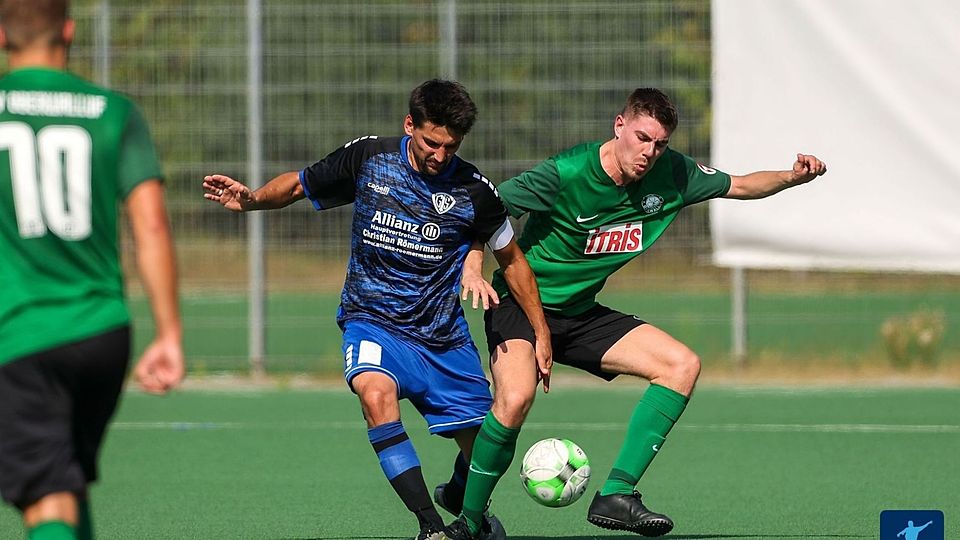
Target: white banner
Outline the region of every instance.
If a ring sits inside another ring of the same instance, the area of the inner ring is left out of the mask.
[[[908,270],[960,273],[960,0],[895,1],[891,0],[713,0],[713,128],[711,165],[735,175],[754,171],[790,168],[798,152],[815,154],[828,165],[828,173],[810,184],[785,191],[766,199],[749,201],[715,200],[710,202],[715,264],[756,268]]]

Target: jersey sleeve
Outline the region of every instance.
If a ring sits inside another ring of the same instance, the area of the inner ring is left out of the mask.
[[[498,195],[497,191],[489,181],[477,174],[483,181],[468,184],[468,188],[474,208],[474,222],[472,228],[474,239],[483,243],[487,243],[496,237],[496,247],[491,244],[491,249],[499,249],[505,246],[512,238],[512,234],[508,234],[512,229],[507,218],[507,210]]]
[[[362,166],[369,154],[366,147],[377,138],[371,137],[353,141],[334,151],[321,160],[301,170],[299,178],[305,194],[317,210],[327,209],[352,203],[355,198],[357,177]]]
[[[698,163],[691,158],[678,152],[671,151],[671,160],[673,164],[674,178],[678,189],[684,202],[684,206],[688,206],[710,199],[724,196],[729,191],[731,184],[731,179],[729,174]]]
[[[533,168],[517,176],[505,181],[498,186],[499,195],[510,214],[515,217],[519,217],[526,213],[550,210],[553,205],[560,186],[560,177],[556,162],[552,157],[540,163]]]
[[[117,166],[118,170],[117,180],[121,196],[125,198],[138,185],[147,180],[163,178],[163,174],[147,124],[140,110],[136,105],[131,103],[121,140]]]

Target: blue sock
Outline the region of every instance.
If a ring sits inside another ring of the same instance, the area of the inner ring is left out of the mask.
[[[395,421],[368,429],[368,437],[378,456],[381,468],[394,489],[409,510],[415,514],[422,529],[426,527],[442,530],[443,522],[431,500],[423,477],[419,458],[400,421]]]

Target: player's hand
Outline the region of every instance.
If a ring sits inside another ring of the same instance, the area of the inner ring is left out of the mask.
[[[135,377],[144,391],[154,394],[163,394],[175,387],[182,381],[185,373],[182,347],[179,339],[171,338],[167,339],[157,339],[148,346],[141,357],[135,369]]]
[[[825,174],[827,170],[826,165],[816,157],[812,155],[798,154],[792,169],[793,175],[793,185],[806,183],[821,175]]]
[[[254,203],[252,191],[245,185],[227,176],[216,174],[205,176],[203,180],[204,198],[213,201],[217,202],[229,210],[239,212],[251,209]]]
[[[552,346],[549,337],[545,339],[536,338],[535,353],[537,363],[538,377],[543,382],[543,389],[544,393],[548,393],[550,388],[550,378],[553,364],[552,353]]]
[[[489,310],[491,306],[496,307],[499,305],[499,297],[491,284],[484,279],[481,275],[470,271],[465,266],[461,281],[461,300],[465,302],[472,296],[472,307],[475,311],[481,304],[484,311]]]

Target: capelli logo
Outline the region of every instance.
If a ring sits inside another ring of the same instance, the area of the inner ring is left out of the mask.
[[[374,191],[382,195],[386,195],[390,193],[390,188],[386,186],[382,186],[377,184],[371,183],[367,183],[367,187],[371,188]]]

